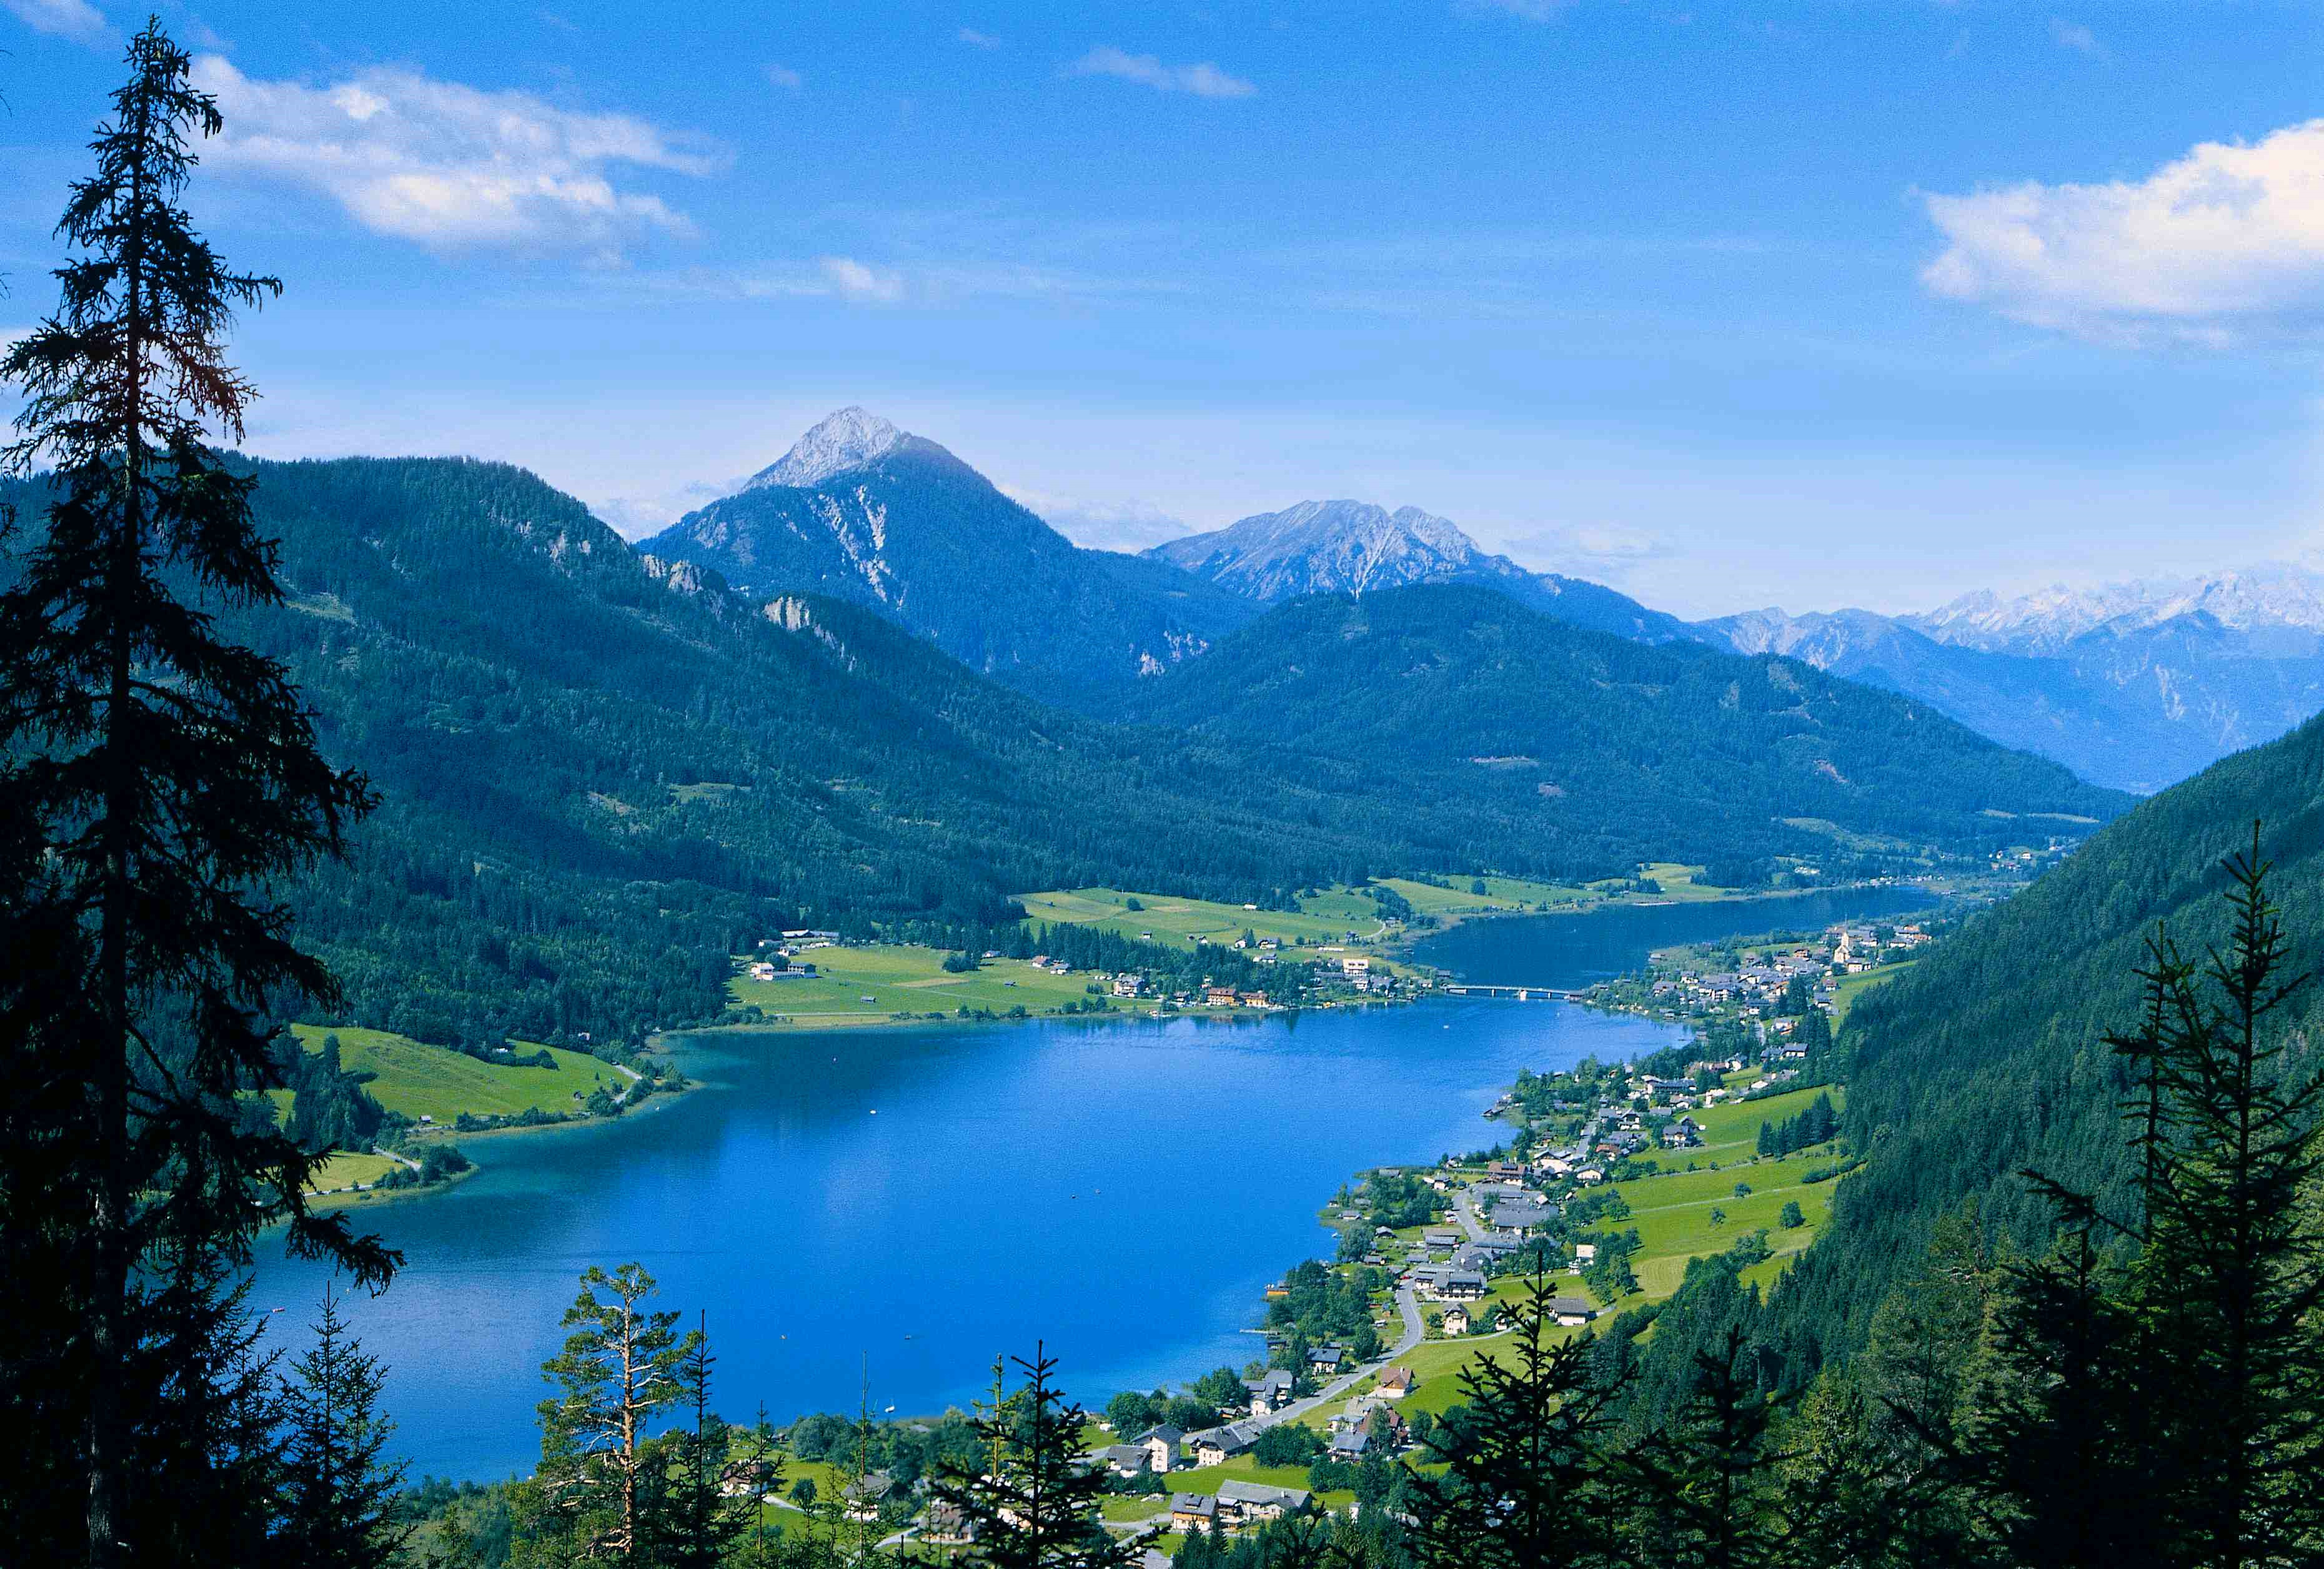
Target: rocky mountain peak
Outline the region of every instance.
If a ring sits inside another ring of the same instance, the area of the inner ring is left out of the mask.
[[[876,461],[904,441],[908,436],[890,421],[853,404],[830,414],[800,437],[781,459],[753,475],[744,488],[756,489],[770,486],[806,487],[816,485],[836,475]]]

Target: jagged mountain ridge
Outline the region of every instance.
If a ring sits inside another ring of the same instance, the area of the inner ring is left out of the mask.
[[[1530,608],[1562,621],[1650,643],[1694,636],[1686,624],[1596,583],[1528,570],[1506,557],[1486,552],[1452,521],[1409,505],[1390,512],[1374,503],[1341,499],[1304,502],[1275,512],[1249,516],[1222,530],[1165,542],[1144,554],[1269,605],[1308,594],[1360,594],[1421,583],[1467,583],[1496,589]]]
[[[1125,568],[1105,552],[1080,549],[943,447],[853,406],[825,419],[739,492],[699,509],[641,545],[648,553],[713,569],[739,592],[762,598],[788,591],[825,595],[862,605],[927,640],[971,668],[1049,699],[1090,708],[1112,690],[1204,651],[1217,636],[1257,614],[1255,605],[1175,569]]]
[[[1930,615],[1891,617],[1859,610],[1793,616],[1774,608],[1699,623],[1700,634],[1736,652],[1787,654],[1846,678],[1914,696],[1997,741],[2056,759],[2093,782],[2146,794],[2193,775],[2227,754],[2272,739],[2324,709],[2324,651],[2315,632],[2299,624],[2300,599],[2275,598],[2272,612],[2230,592],[2181,592],[2134,605],[2110,589],[2082,595],[2062,590],[2007,602],[1973,595]],[[2211,606],[2236,614],[2242,625],[2227,624]]]
[[[2264,562],[2253,567],[2183,578],[2132,580],[2079,590],[2061,585],[2007,599],[1987,590],[1964,595],[1935,610],[1898,619],[1940,641],[1997,651],[2040,653],[2061,651],[2094,631],[2108,630],[2119,636],[2159,628],[2183,617],[2204,617],[2227,631],[2255,634],[2259,647],[2277,657],[2301,657],[2317,651],[2313,635],[2324,632],[2324,574],[2290,562]]]

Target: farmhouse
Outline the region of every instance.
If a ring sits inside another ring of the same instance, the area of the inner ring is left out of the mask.
[[[1264,1426],[1261,1423],[1247,1420],[1222,1426],[1189,1435],[1185,1442],[1194,1451],[1197,1464],[1204,1467],[1224,1463],[1228,1460],[1249,1450]]]
[[[1174,1528],[1180,1531],[1211,1530],[1216,1522],[1218,1501],[1213,1495],[1194,1493],[1173,1493],[1171,1500],[1171,1521]]]
[[[1305,1491],[1269,1486],[1239,1480],[1228,1480],[1220,1485],[1216,1501],[1220,1518],[1238,1525],[1274,1520],[1289,1514],[1304,1513],[1310,1506],[1311,1495]]]
[[[1245,1381],[1245,1388],[1249,1391],[1250,1410],[1254,1416],[1268,1414],[1292,1398],[1293,1376],[1288,1371],[1270,1370],[1259,1379]]]
[[[1158,1473],[1167,1472],[1178,1460],[1180,1444],[1185,1435],[1183,1430],[1166,1425],[1151,1428],[1130,1440],[1130,1445],[1140,1449],[1146,1455],[1146,1468]]]

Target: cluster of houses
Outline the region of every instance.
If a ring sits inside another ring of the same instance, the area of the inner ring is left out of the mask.
[[[1277,1487],[1231,1479],[1222,1483],[1217,1493],[1174,1493],[1171,1498],[1170,1522],[1173,1529],[1182,1532],[1234,1530],[1308,1512],[1314,1508],[1311,1494],[1307,1491]]]
[[[1933,939],[1923,923],[1904,922],[1890,928],[1860,921],[1834,924],[1821,934],[1821,941],[1762,955],[1731,972],[1683,970],[1655,979],[1650,987],[1654,1001],[1666,1007],[1696,1012],[1728,1011],[1746,1020],[1762,1020],[1763,1035],[1788,1035],[1793,1023],[1775,1014],[1798,980],[1807,981],[1813,1007],[1829,1011],[1832,1003],[1831,982],[1838,977],[1864,972],[1896,954],[1919,948]]]

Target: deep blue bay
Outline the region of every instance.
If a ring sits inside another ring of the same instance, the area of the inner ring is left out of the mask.
[[[355,1211],[406,1259],[386,1295],[347,1304],[356,1331],[391,1369],[387,1400],[416,1471],[484,1480],[529,1469],[538,1451],[531,1414],[581,1269],[636,1260],[660,1279],[664,1306],[709,1313],[720,1407],[733,1418],[854,1407],[867,1369],[873,1407],[913,1414],[965,1403],[988,1381],[992,1357],[1045,1343],[1084,1400],[1249,1361],[1260,1291],[1289,1264],[1329,1247],[1315,1210],[1352,1171],[1490,1143],[1481,1111],[1520,1069],[1639,1054],[1678,1037],[1671,1028],[1561,1003],[1441,1000],[1419,1005],[1241,1020],[862,1030],[815,1036],[728,1034],[684,1042],[686,1067],[707,1087],[619,1123],[470,1141],[484,1170],[447,1192]],[[1688,905],[1475,922],[1433,938],[1424,956],[1477,978],[1566,986],[1637,965],[1651,946],[1909,909],[1914,891],[1869,890],[1773,901]],[[284,1328],[309,1317],[326,1277],[263,1239],[252,1302]]]

